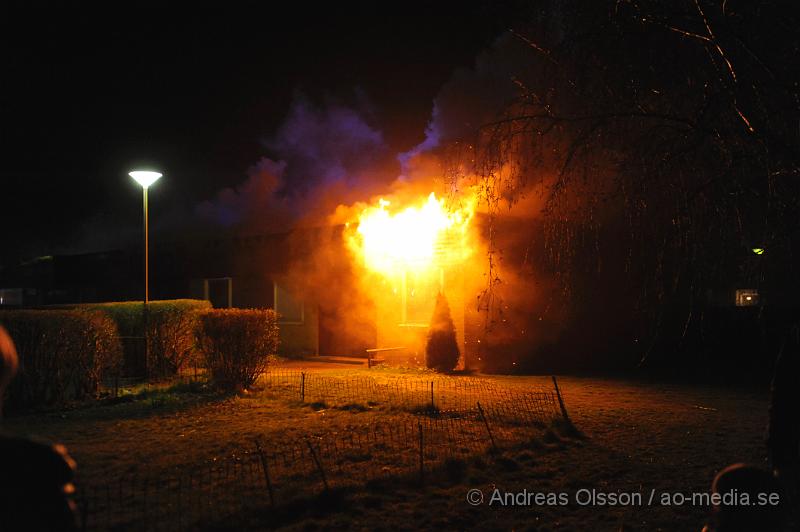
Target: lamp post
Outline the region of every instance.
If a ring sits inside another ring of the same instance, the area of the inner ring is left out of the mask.
[[[144,297],[143,320],[144,356],[144,372],[148,377],[149,369],[149,341],[148,326],[149,280],[149,258],[148,225],[148,188],[163,175],[159,172],[139,170],[141,171],[132,171],[128,174],[141,185],[143,190],[143,209],[144,231]]]
[[[148,188],[159,179],[163,175],[161,173],[152,171],[132,171],[128,174],[141,185],[143,190],[143,209],[144,231],[144,301],[146,306],[149,301],[149,262],[148,257],[149,253],[148,236]]]

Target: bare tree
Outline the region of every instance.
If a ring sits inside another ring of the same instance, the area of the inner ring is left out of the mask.
[[[538,184],[547,190],[545,221],[548,257],[566,298],[572,298],[601,272],[617,270],[617,280],[637,287],[635,302],[652,347],[659,341],[679,342],[701,321],[710,291],[729,285],[744,275],[771,293],[776,304],[779,292],[798,294],[797,253],[800,158],[800,52],[797,11],[787,3],[696,0],[639,2],[610,0],[606,2],[551,2],[511,32],[528,53],[525,63],[510,75],[518,94],[495,120],[482,126],[471,145],[476,175],[491,220],[507,204],[513,204]],[[489,273],[482,301],[489,317],[501,307],[495,294],[503,273],[497,271],[494,229],[490,228]],[[742,249],[758,246],[768,251],[743,273]]]

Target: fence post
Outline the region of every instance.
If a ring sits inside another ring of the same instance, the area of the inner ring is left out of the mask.
[[[183,481],[182,483],[183,478],[182,475],[178,474],[177,481],[177,494],[176,501],[178,517],[178,529],[183,531],[183,507],[181,497],[182,493]]]
[[[84,532],[86,531],[88,526],[89,510],[89,503],[88,492],[84,489],[81,495],[84,497],[80,503],[81,527],[81,531]]]
[[[260,459],[266,482],[270,501],[270,506],[274,508],[274,493],[269,472],[268,462],[266,457],[264,453],[258,437],[256,437],[255,440],[256,447],[259,454]]]
[[[329,492],[329,487],[325,473],[321,463],[311,442],[306,438],[306,442],[310,452],[313,460],[320,474],[326,492]]]
[[[305,372],[301,372],[301,379],[300,394],[301,402],[304,402],[304,398],[305,392],[304,387],[305,389]]]
[[[148,519],[149,515],[148,504],[148,496],[147,498],[148,490],[148,478],[145,478],[144,485],[143,508],[144,515],[143,516],[144,526],[145,530],[148,526]]]
[[[497,446],[486,417],[484,413],[483,409],[479,401],[477,403],[477,408],[479,412],[481,418],[486,428],[488,434],[490,438],[493,450],[497,451]]]
[[[424,448],[423,431],[421,421],[418,421],[419,445],[419,480],[421,485],[424,481]]]
[[[552,375],[552,379],[559,404],[564,420],[569,422],[570,420],[565,405],[563,401],[557,381],[556,377]]]

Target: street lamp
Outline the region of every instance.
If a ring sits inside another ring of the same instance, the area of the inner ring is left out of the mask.
[[[149,359],[149,335],[148,318],[149,296],[149,268],[148,221],[148,188],[163,175],[159,172],[141,170],[128,172],[130,176],[141,185],[143,190],[143,208],[144,230],[144,283],[145,287],[144,294],[143,325],[144,353],[144,365],[145,373],[148,373]]]
[[[139,170],[129,172],[129,176],[131,177],[141,185],[143,190],[143,208],[144,230],[144,281],[145,285],[144,296],[144,302],[147,306],[149,299],[149,266],[148,255],[149,251],[148,240],[148,188],[163,175],[159,172]]]

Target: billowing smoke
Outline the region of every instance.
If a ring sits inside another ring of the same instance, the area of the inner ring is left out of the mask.
[[[284,226],[290,221],[292,213],[287,201],[277,194],[286,168],[285,161],[276,162],[268,158],[262,158],[258,163],[251,167],[246,180],[235,188],[228,188],[221,190],[213,201],[205,201],[196,207],[196,214],[203,220],[228,228],[245,226],[249,228]]]
[[[449,81],[443,86],[434,100],[432,112],[426,131],[426,136],[423,142],[408,152],[399,156],[404,165],[419,155],[432,152],[452,142],[473,142],[479,128],[497,118],[514,99],[518,92],[514,83],[520,55],[524,50],[520,48],[520,43],[509,34],[504,34],[497,39],[492,48],[481,53],[477,58],[472,68],[461,68],[455,71]]]
[[[249,231],[273,231],[287,230],[299,224],[318,224],[340,204],[348,204],[377,193],[396,177],[398,169],[396,159],[387,146],[382,131],[375,126],[367,104],[361,103],[351,106],[333,102],[317,105],[299,95],[294,101],[284,122],[273,135],[263,141],[268,154],[249,169],[246,180],[237,187],[222,190],[216,197],[197,206],[196,213],[202,220],[228,228]]]
[[[285,120],[274,133],[262,142],[268,155],[249,168],[245,181],[237,187],[222,190],[216,197],[197,206],[196,213],[200,218],[224,227],[260,230],[290,227],[299,223],[320,223],[337,210],[336,206],[346,206],[406,190],[430,192],[432,183],[440,182],[449,161],[444,161],[440,154],[443,148],[454,142],[471,142],[480,127],[498,117],[517,94],[515,81],[525,49],[513,36],[504,33],[491,48],[477,56],[474,67],[457,69],[435,98],[424,141],[407,152],[396,153],[388,145],[366,98],[359,94],[354,103],[346,104],[330,100],[318,105],[302,95],[295,97]]]

